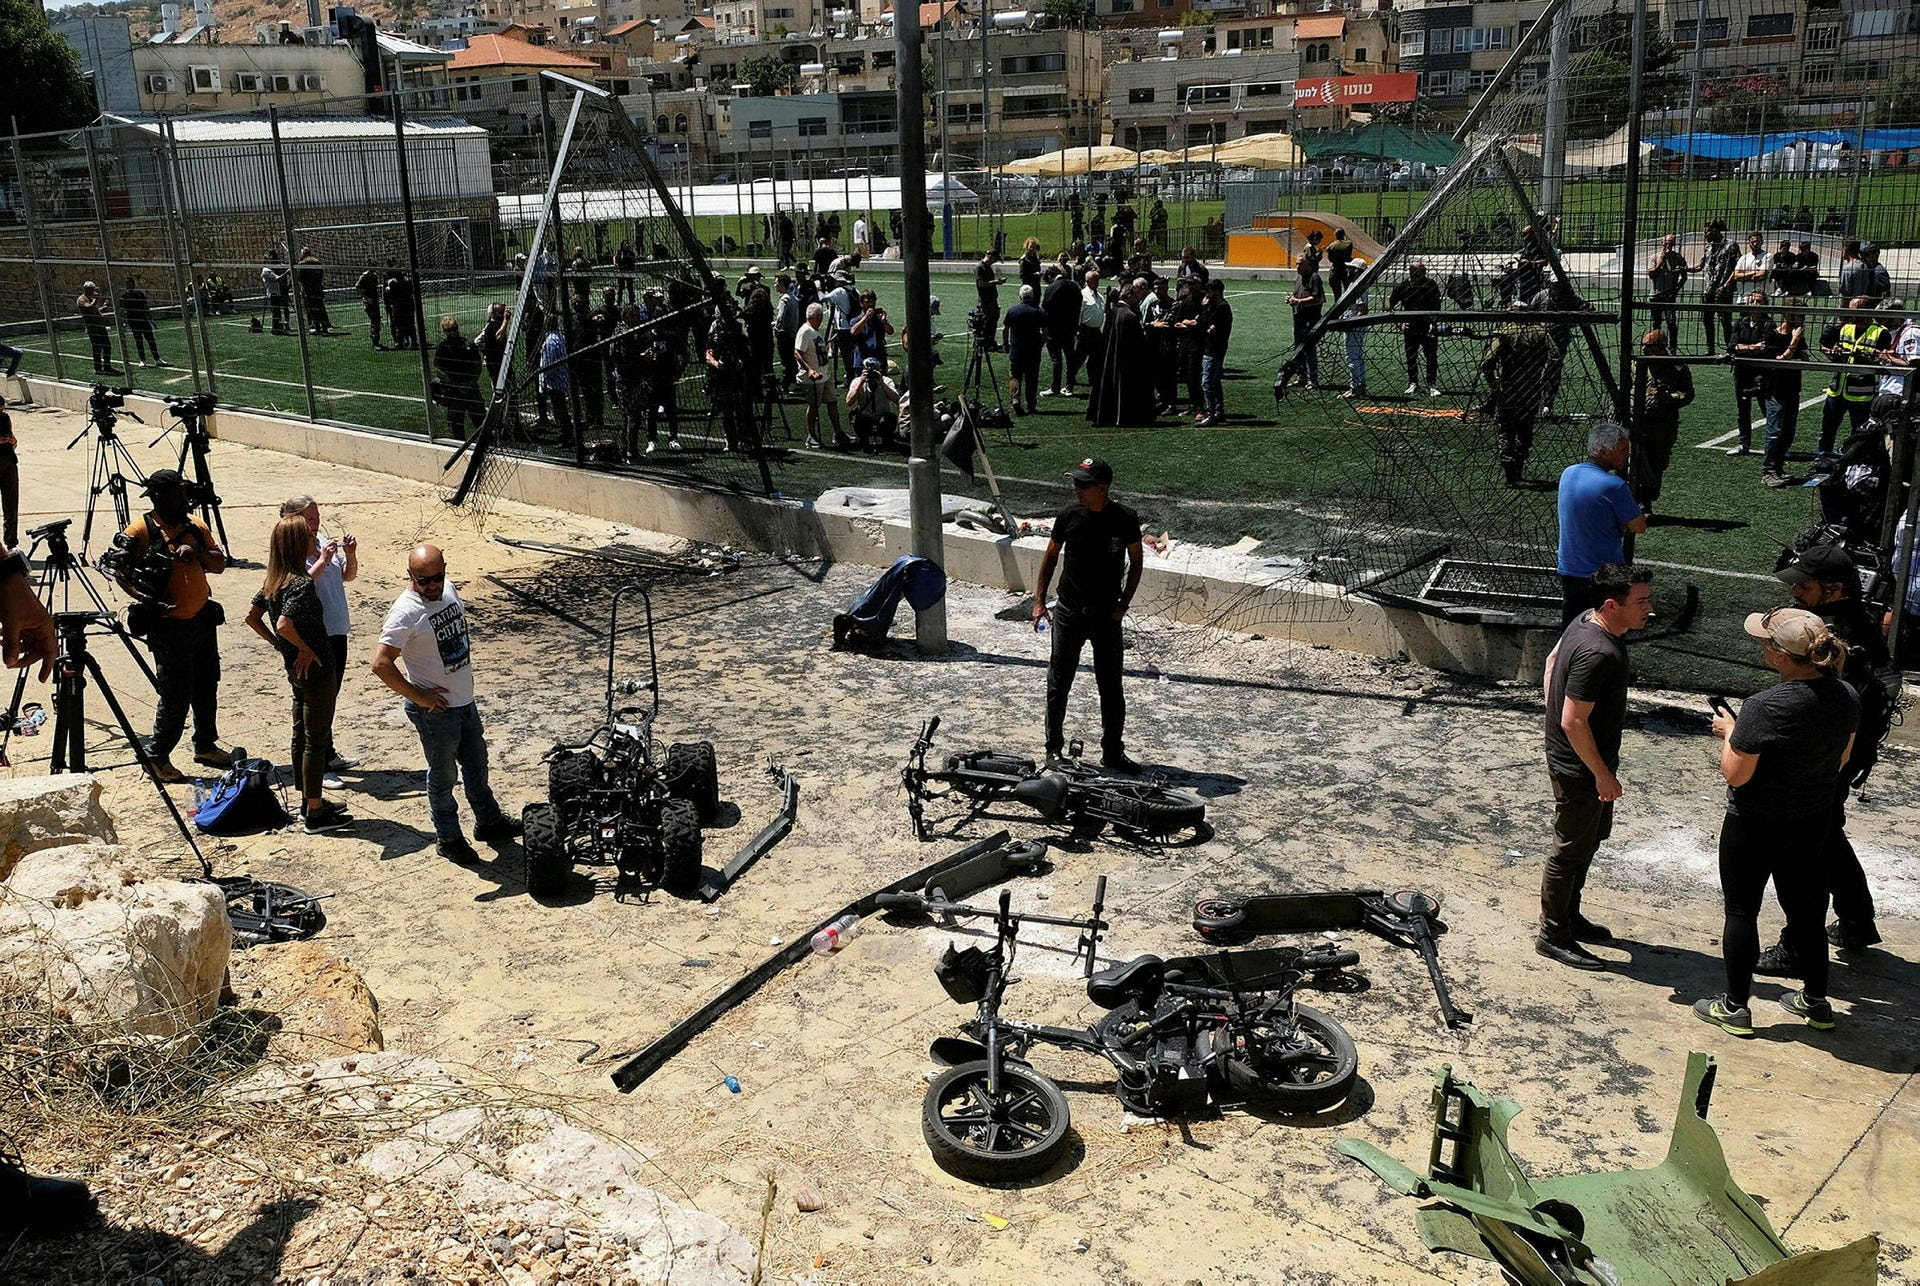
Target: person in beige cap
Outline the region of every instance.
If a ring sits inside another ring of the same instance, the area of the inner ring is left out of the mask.
[[[1722,944],[1727,984],[1724,994],[1694,1004],[1695,1016],[1736,1036],[1755,1033],[1749,1004],[1754,967],[1759,955],[1758,915],[1768,880],[1772,880],[1787,921],[1784,935],[1805,984],[1779,998],[1784,1009],[1818,1030],[1831,1030],[1835,1021],[1827,990],[1829,964],[1824,926],[1827,896],[1823,867],[1833,796],[1841,767],[1850,753],[1860,708],[1858,697],[1840,678],[1848,650],[1815,613],[1799,608],[1780,608],[1746,618],[1746,633],[1761,640],[1762,656],[1781,681],[1749,699],[1737,716],[1722,708],[1713,718],[1712,733],[1724,741],[1719,767],[1730,788],[1718,848],[1725,914]]]

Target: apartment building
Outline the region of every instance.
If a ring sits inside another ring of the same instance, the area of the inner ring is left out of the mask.
[[[1294,84],[1301,71],[1301,56],[1292,50],[1267,52],[1242,48],[1231,54],[1219,52],[1198,58],[1176,57],[1118,63],[1107,69],[1109,106],[1113,143],[1136,149],[1174,149],[1223,142],[1254,134],[1290,131],[1299,124],[1293,112]]]
[[[928,40],[924,57],[932,74],[931,137],[945,137],[956,159],[965,156],[977,164],[992,165],[1095,140],[1105,88],[1105,72],[1098,33],[1080,30],[1019,28],[977,24],[942,31]]]
[[[1473,4],[1435,4],[1418,0],[1394,10],[1398,22],[1397,70],[1417,75],[1421,103],[1451,116],[1463,113],[1492,82],[1514,47],[1528,33],[1546,7],[1546,0],[1488,0]],[[1545,75],[1547,51],[1543,42],[1538,55],[1520,69],[1521,85]]]
[[[1920,66],[1920,46],[1915,45],[1912,12],[1907,6],[1856,4],[1832,0],[1708,0],[1703,21],[1698,3],[1669,3],[1659,15],[1662,30],[1678,51],[1683,74],[1692,74],[1697,38],[1707,86],[1731,76],[1770,76],[1802,103],[1856,107],[1863,96],[1869,100]]]
[[[131,69],[141,115],[260,109],[271,106],[296,109],[363,92],[365,78],[360,60],[352,48],[343,44],[313,46],[302,43],[202,43],[143,45],[132,50]]]

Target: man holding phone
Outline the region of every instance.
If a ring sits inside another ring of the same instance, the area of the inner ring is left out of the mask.
[[[453,791],[456,779],[463,779],[467,799],[477,818],[473,836],[483,842],[511,838],[521,833],[522,824],[504,815],[490,787],[488,755],[481,719],[475,702],[468,624],[464,606],[448,579],[445,557],[437,546],[421,543],[410,552],[407,587],[387,615],[372,662],[373,673],[405,700],[405,712],[421,738],[426,760],[426,788],[440,856],[466,865],[479,861],[478,854],[462,834]]]
[[[1541,879],[1541,912],[1535,951],[1540,955],[1575,969],[1602,971],[1606,964],[1581,944],[1611,942],[1611,931],[1581,914],[1581,896],[1598,845],[1610,835],[1614,803],[1623,793],[1617,774],[1629,672],[1624,636],[1652,618],[1651,570],[1614,563],[1598,568],[1592,579],[1597,606],[1574,619],[1545,661],[1545,753],[1555,804],[1553,847]]]

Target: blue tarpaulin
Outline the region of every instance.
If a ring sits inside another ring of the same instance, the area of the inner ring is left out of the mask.
[[[1783,149],[1797,143],[1840,144],[1872,151],[1920,148],[1920,129],[1882,129],[1860,131],[1808,130],[1761,134],[1724,134],[1699,132],[1650,140],[1666,150],[1712,159],[1734,160],[1751,158]]]

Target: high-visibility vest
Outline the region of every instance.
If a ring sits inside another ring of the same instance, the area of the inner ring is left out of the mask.
[[[1836,348],[1841,362],[1863,367],[1878,367],[1878,354],[1888,333],[1885,327],[1877,323],[1847,323],[1841,327]],[[1878,389],[1878,372],[1849,373],[1843,376],[1836,372],[1825,391],[1831,396],[1837,396],[1849,401],[1870,402]]]

